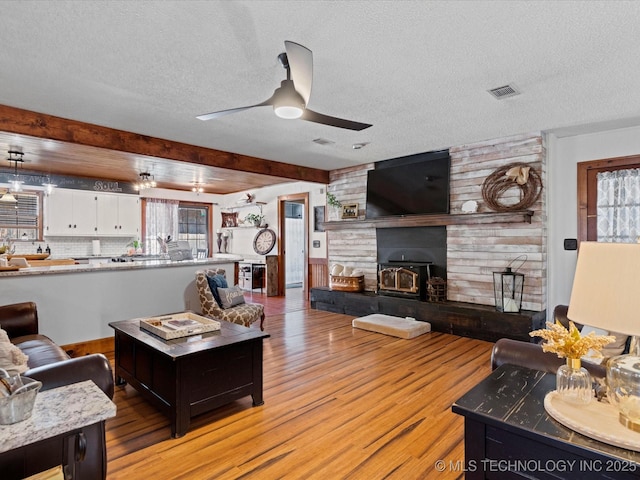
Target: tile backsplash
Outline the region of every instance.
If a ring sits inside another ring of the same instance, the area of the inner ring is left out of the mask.
[[[93,242],[94,238],[88,237],[55,237],[49,236],[43,241],[15,241],[15,254],[35,254],[39,245],[44,253],[47,245],[50,247],[52,259],[65,258],[88,257],[93,255]],[[127,246],[136,238],[104,237],[100,237],[100,256],[119,256],[127,253]]]

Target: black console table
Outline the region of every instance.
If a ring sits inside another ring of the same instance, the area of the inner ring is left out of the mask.
[[[327,287],[311,288],[311,307],[315,309],[356,316],[362,316],[378,313],[401,317],[411,317],[417,320],[429,322],[433,331],[442,332],[494,342],[502,338],[508,338],[530,342],[535,341],[528,335],[531,331],[545,327],[546,312],[524,311],[517,313],[505,313],[497,311],[494,307],[460,302],[431,302],[381,295],[371,292],[357,293],[331,290]]]
[[[452,411],[465,417],[465,476],[466,480],[489,479],[610,479],[623,480],[640,478],[640,453],[605,444],[577,433],[565,427],[547,415],[543,405],[545,394],[555,389],[555,375],[512,365],[503,365],[456,402],[452,407]]]

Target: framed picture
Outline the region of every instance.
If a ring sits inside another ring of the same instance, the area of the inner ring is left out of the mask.
[[[353,218],[357,218],[358,214],[358,204],[356,203],[354,204],[347,204],[343,205],[342,210],[342,218],[344,219]]]
[[[325,206],[315,206],[314,209],[314,232],[325,232],[324,226],[325,214]]]
[[[238,225],[238,212],[221,212],[222,220],[222,227],[237,227]]]

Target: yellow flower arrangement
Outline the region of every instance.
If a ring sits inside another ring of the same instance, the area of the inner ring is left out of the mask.
[[[569,328],[568,330],[557,320],[555,324],[547,323],[547,329],[542,329],[530,332],[528,335],[541,337],[546,341],[542,346],[544,352],[552,352],[557,354],[559,358],[579,359],[585,355],[591,350],[597,354],[595,356],[601,356],[600,350],[606,345],[615,341],[615,336],[610,336],[596,335],[593,331],[585,336],[581,336],[580,332],[572,321],[569,322]]]

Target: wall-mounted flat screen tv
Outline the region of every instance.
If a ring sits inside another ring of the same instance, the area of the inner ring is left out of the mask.
[[[375,169],[368,171],[366,207],[366,219],[372,219],[383,217],[422,214],[444,214],[449,213],[449,194],[450,160],[449,151],[428,152],[375,163]]]

